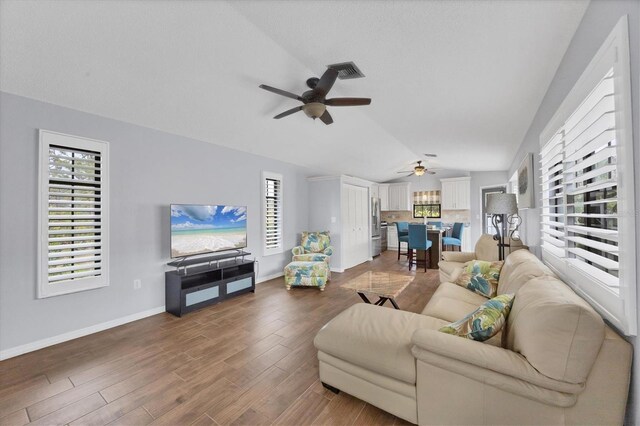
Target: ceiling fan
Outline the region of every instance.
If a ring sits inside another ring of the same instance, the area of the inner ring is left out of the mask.
[[[417,161],[417,165],[414,167],[412,171],[401,171],[396,173],[410,173],[406,176],[408,177],[413,175],[420,176],[421,176],[425,174],[435,174],[436,172],[429,170],[424,166],[421,165],[422,161]]]
[[[301,101],[303,105],[293,108],[275,116],[274,119],[279,119],[297,112],[301,110],[308,116],[314,119],[318,118],[327,125],[333,123],[333,119],[327,110],[325,106],[351,106],[368,105],[372,102],[370,98],[357,98],[349,97],[325,99],[337,79],[339,72],[329,67],[320,78],[313,77],[308,79],[306,83],[311,90],[306,91],[300,96],[286,91],[262,84],[259,87],[265,90],[290,98]]]

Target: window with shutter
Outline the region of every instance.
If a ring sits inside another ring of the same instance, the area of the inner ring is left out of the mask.
[[[565,100],[541,136],[542,215],[541,226],[543,259],[563,278],[596,307],[601,314],[627,335],[635,335],[637,331],[636,317],[635,234],[633,159],[633,144],[631,125],[630,77],[628,47],[628,31],[625,17],[619,23]]]
[[[108,232],[107,143],[41,130],[40,135],[40,208],[41,235],[39,241],[39,289],[38,294],[40,298],[108,286]]]
[[[264,255],[282,253],[283,249],[283,225],[282,202],[282,175],[268,172],[263,172],[263,211],[264,217],[263,221],[264,231]]]

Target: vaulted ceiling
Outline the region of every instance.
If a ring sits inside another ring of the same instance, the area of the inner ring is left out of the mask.
[[[396,173],[426,152],[439,154],[430,166],[473,171],[507,169],[535,114],[589,2],[581,0],[459,1],[188,1],[175,2],[127,1],[3,1],[0,5],[0,90],[297,164],[326,173],[342,173],[380,181],[397,177]],[[258,89],[261,82],[299,94],[306,90],[305,79],[322,74],[327,64],[354,60],[367,77],[355,80],[338,80],[330,96],[372,97],[371,106],[330,109],[335,124],[327,126],[300,113],[278,120],[271,117],[299,103]]]

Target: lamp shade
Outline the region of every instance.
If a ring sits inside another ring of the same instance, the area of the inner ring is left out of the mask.
[[[486,213],[491,214],[507,214],[509,215],[518,213],[517,203],[515,194],[499,193],[494,193],[492,194],[488,194],[487,199]]]

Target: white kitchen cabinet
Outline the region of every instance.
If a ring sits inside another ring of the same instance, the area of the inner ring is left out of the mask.
[[[373,198],[380,198],[379,195],[379,185],[377,184],[372,184],[370,188],[370,197]]]
[[[379,184],[378,187],[378,197],[380,198],[380,202],[381,210],[384,211],[388,211],[390,210],[389,205],[389,184]]]
[[[388,250],[397,250],[398,246],[398,240],[397,229],[395,224],[389,224],[387,232],[388,242],[387,244]]]
[[[441,208],[444,210],[470,210],[470,178],[468,177],[461,178],[441,179],[442,186],[441,195]]]
[[[462,238],[462,245],[461,250],[464,252],[473,252],[475,249],[473,242],[471,240],[471,236],[470,227],[466,225],[463,229]]]
[[[388,210],[395,211],[411,211],[411,202],[410,183],[406,182],[406,183],[389,184],[388,189],[389,195]]]

